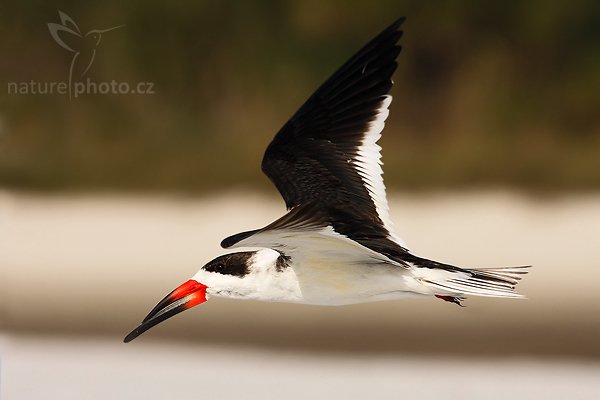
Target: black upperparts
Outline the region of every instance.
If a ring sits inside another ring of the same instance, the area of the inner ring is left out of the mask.
[[[381,175],[379,150],[374,143],[379,137],[391,98],[387,96],[392,84],[391,77],[397,66],[396,58],[402,49],[398,42],[402,35],[401,26],[405,18],[400,18],[364,46],[328,79],[319,88],[281,129],[267,148],[262,163],[262,169],[279,190],[290,213],[261,230],[244,232],[227,238],[220,245],[226,249],[263,231],[301,226],[315,228],[331,225],[335,231],[372,249],[387,254],[407,251],[394,241],[380,213],[381,209],[386,209],[385,189]]]
[[[397,43],[402,35],[400,27],[405,18],[401,18],[380,33],[353,56],[326,81],[316,91],[281,129],[266,150],[262,164],[263,171],[272,180],[284,199],[288,209],[310,201],[315,201],[334,207],[341,203],[354,205],[358,209],[370,208],[372,216],[377,219],[374,205],[366,187],[356,168],[358,152],[371,128],[370,124],[378,115],[392,84],[391,77],[397,66],[396,58],[402,49]],[[379,159],[368,160],[376,165]]]

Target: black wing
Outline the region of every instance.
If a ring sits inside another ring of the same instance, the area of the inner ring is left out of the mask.
[[[227,238],[220,244],[226,248],[247,242],[254,235],[293,226],[331,226],[337,232],[375,251],[396,258],[407,251],[400,245],[401,240],[394,234],[389,216],[385,188],[381,174],[380,148],[376,143],[382,131],[391,99],[388,93],[392,85],[391,77],[397,66],[396,58],[402,49],[397,43],[402,34],[399,28],[405,19],[401,18],[373,39],[347,62],[315,92],[278,133],[266,150],[261,167],[279,190],[290,212],[279,220],[262,229],[245,232]]]
[[[348,61],[314,93],[277,134],[267,149],[262,162],[262,169],[275,185],[284,199],[288,209],[311,202],[317,202],[331,216],[335,230],[352,238],[388,238],[399,243],[392,230],[381,172],[379,147],[376,143],[383,127],[391,97],[387,95],[392,86],[391,77],[397,66],[396,59],[402,48],[397,43],[402,34],[400,27],[405,18],[401,18],[373,39]]]

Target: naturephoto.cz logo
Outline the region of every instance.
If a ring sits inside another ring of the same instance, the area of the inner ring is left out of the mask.
[[[66,81],[42,82],[33,80],[18,82],[7,82],[7,90],[9,95],[68,95],[70,99],[85,95],[110,94],[122,95],[127,94],[154,94],[154,82],[119,82],[114,80],[106,81],[94,81],[86,76],[90,70],[96,57],[97,50],[105,34],[122,28],[124,24],[104,29],[93,29],[83,33],[73,19],[63,12],[59,10],[60,23],[48,23],[48,28],[51,36],[56,43],[71,54],[71,60]]]

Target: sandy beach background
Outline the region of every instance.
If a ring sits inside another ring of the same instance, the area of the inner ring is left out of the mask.
[[[57,3],[32,0],[0,3],[0,400],[209,399],[570,399],[600,400],[600,31],[598,2],[494,1],[481,2],[384,0],[373,2],[242,1],[150,2],[143,0]],[[380,143],[393,221],[414,254],[464,267],[534,266],[519,287],[527,300],[469,298],[463,308],[432,298],[337,307],[320,307],[213,299],[158,326],[126,345],[121,341],[161,298],[220,253],[219,242],[228,235],[265,225],[285,212],[279,195],[260,169],[260,159],[273,136],[323,81],[378,32],[401,16],[407,16],[391,94],[394,98]],[[69,93],[52,90],[62,84]]]
[[[257,388],[275,380],[283,388],[302,387],[287,393],[288,398],[305,398],[332,390],[356,399],[373,390],[392,399],[405,392],[407,380],[420,389],[424,398],[440,397],[443,386],[466,398],[480,398],[490,385],[509,384],[517,398],[546,394],[545,398],[563,398],[576,386],[584,399],[600,392],[600,323],[599,258],[600,196],[592,194],[544,198],[497,191],[408,195],[391,194],[392,218],[414,253],[462,266],[534,265],[518,289],[527,300],[467,299],[465,309],[431,298],[340,307],[320,307],[213,299],[156,327],[127,346],[120,341],[164,295],[191,276],[205,262],[223,252],[217,245],[224,236],[260,226],[278,217],[284,209],[277,197],[240,190],[199,199],[169,196],[85,195],[36,196],[7,191],[0,193],[0,324],[0,341],[3,399],[31,399],[44,388],[45,398],[138,398],[137,392],[148,398],[161,398],[161,393],[192,393],[190,386],[177,384],[194,375],[205,380],[207,393],[222,393],[208,398],[239,398],[246,384]],[[101,389],[85,390],[97,374],[107,374]],[[478,381],[465,388],[463,378],[475,375]],[[80,382],[66,388],[56,384],[62,380]],[[249,398],[266,398],[258,388]],[[432,377],[439,385],[425,388]],[[37,373],[39,386],[29,384]],[[245,384],[227,385],[229,380]]]

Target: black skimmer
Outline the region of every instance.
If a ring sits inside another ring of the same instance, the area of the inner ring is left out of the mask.
[[[481,269],[458,267],[413,255],[396,233],[389,215],[378,144],[392,98],[389,94],[401,47],[397,44],[402,34],[402,17],[378,35],[352,57],[309,98],[275,136],[264,154],[262,169],[281,193],[289,212],[264,228],[236,234],[221,241],[222,248],[250,247],[257,250],[237,252],[220,256],[203,266],[193,277],[166,296],[123,341],[129,342],[153,326],[214,296],[242,299],[322,305],[339,305],[405,298],[409,296],[433,296],[458,305],[467,295],[516,298],[515,286],[528,267]]]

